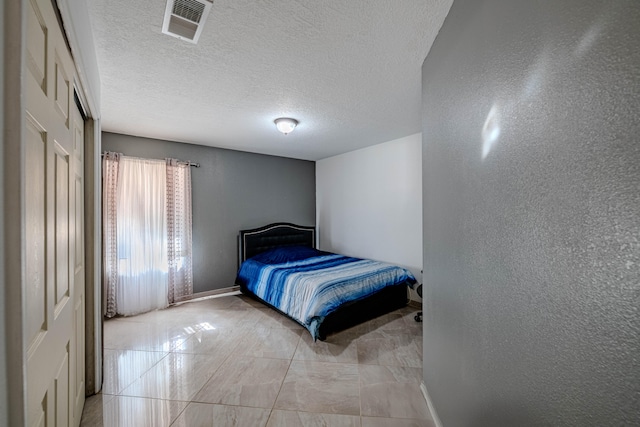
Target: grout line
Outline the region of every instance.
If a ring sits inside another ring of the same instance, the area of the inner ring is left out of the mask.
[[[194,393],[190,402],[199,403],[206,403],[204,402],[200,402],[193,400],[207,385],[211,380],[228,360],[229,360],[240,343],[238,342],[229,352],[227,355],[220,364],[214,371],[211,375],[203,384],[197,391],[198,392]]]
[[[276,404],[281,392],[284,385],[284,383],[287,377],[292,363],[299,346],[302,339],[302,334],[300,334],[296,346],[296,348],[293,353],[290,359],[289,360],[289,364],[286,371],[281,383],[281,384],[271,409],[272,413],[275,408],[275,404]]]
[[[360,424],[362,425],[363,408],[362,405],[362,380],[360,372],[360,364],[358,356],[358,343],[356,340],[356,363],[358,375],[358,390],[359,406]]]

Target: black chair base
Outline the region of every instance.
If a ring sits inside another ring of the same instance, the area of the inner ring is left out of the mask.
[[[415,321],[418,322],[422,322],[423,312],[421,311],[414,316]],[[422,284],[419,284],[419,285],[416,289],[417,294],[422,298]]]

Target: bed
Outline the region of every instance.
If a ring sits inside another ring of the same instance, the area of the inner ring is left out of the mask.
[[[337,332],[405,306],[408,301],[407,292],[417,281],[407,269],[385,263],[320,251],[315,248],[316,232],[314,226],[302,226],[289,223],[276,223],[253,229],[239,231],[239,267],[236,283],[244,294],[254,297],[305,327],[315,339],[325,340],[330,333]]]

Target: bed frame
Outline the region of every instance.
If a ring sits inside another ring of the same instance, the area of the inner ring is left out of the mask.
[[[365,299],[345,304],[337,310],[327,316],[320,327],[318,338],[323,342],[330,333],[343,330],[408,305],[407,286],[392,286],[385,289]],[[316,247],[316,232],[314,226],[302,226],[289,223],[276,223],[253,229],[239,231],[239,251],[238,266],[247,259],[260,253],[277,247],[288,246],[299,246]],[[248,291],[244,285],[240,283],[240,288],[243,293],[260,301],[289,318],[289,316]]]

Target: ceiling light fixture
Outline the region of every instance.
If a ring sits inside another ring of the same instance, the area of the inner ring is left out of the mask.
[[[282,117],[284,118],[279,118],[274,120],[274,122],[278,130],[282,133],[286,135],[294,130],[297,125],[298,125],[298,121],[292,118],[286,118]]]

